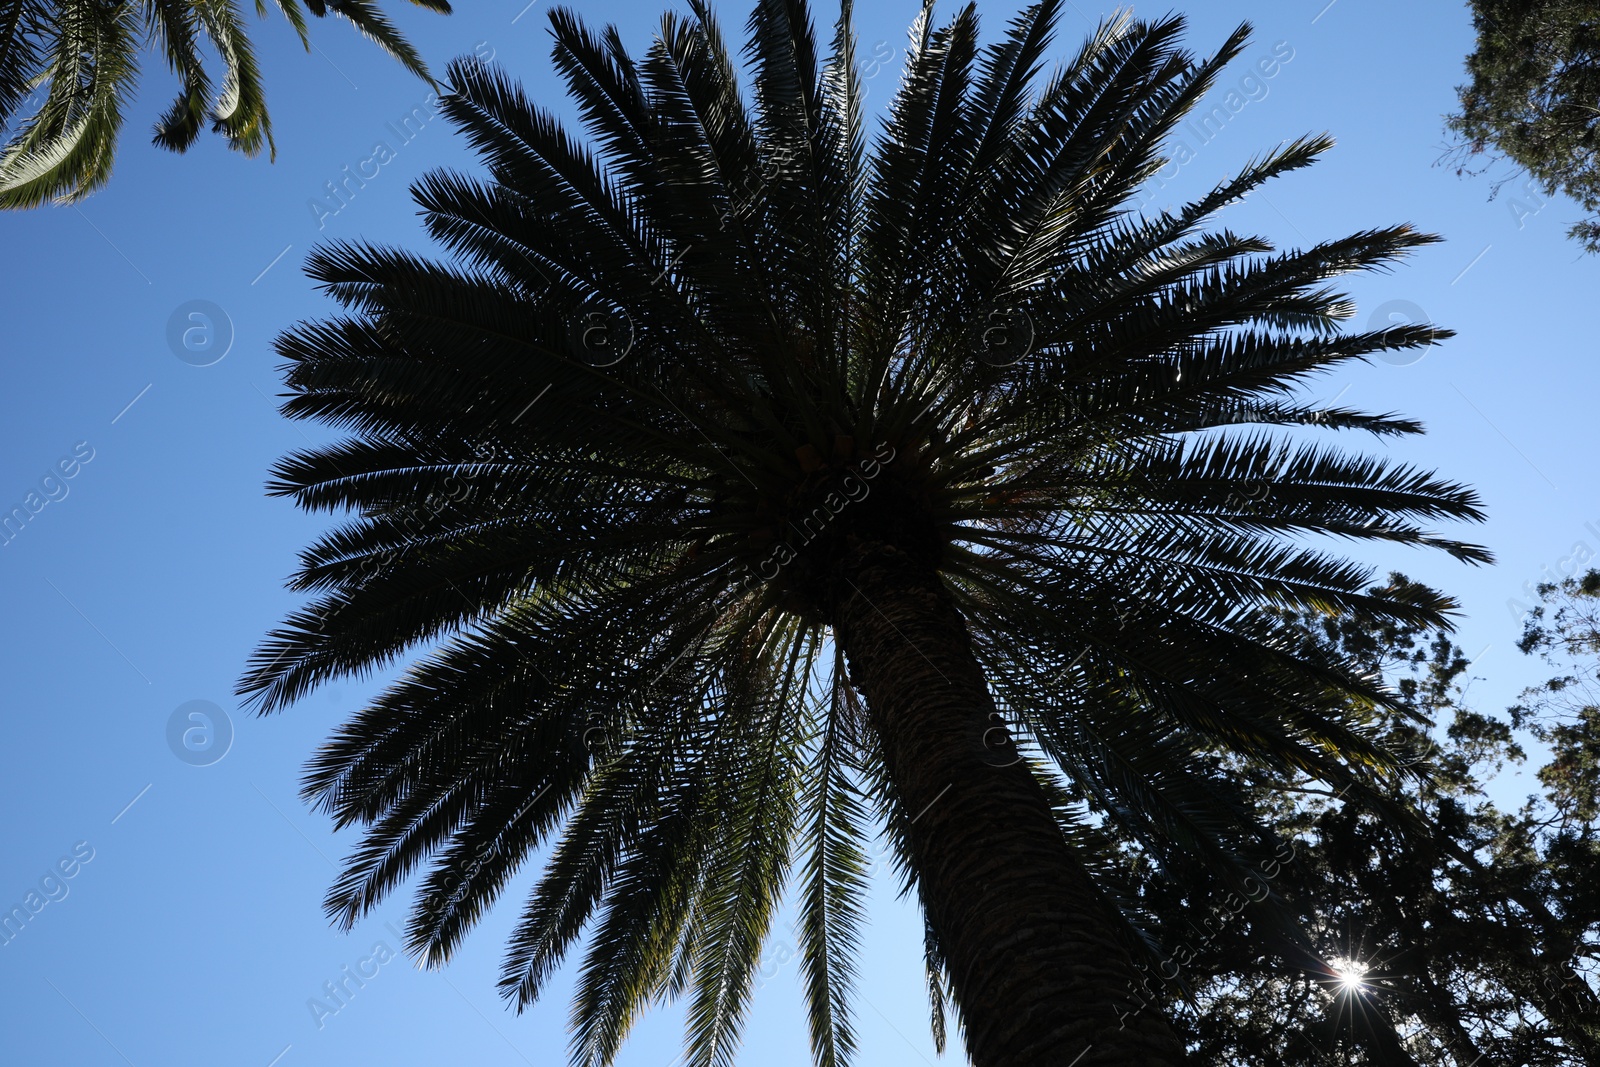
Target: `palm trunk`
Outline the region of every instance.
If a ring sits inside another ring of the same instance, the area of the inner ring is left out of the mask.
[[[853,682],[862,691],[891,776],[907,813],[923,905],[941,944],[963,1020],[968,1053],[975,1067],[1160,1067],[1183,1062],[1181,1045],[1157,1008],[1135,1009],[1138,983],[1129,955],[1113,931],[1111,914],[1054,821],[1046,795],[1025,766],[994,758],[993,702],[972,651],[968,629],[932,570],[892,547],[864,546],[852,553],[835,607],[836,636],[848,658]]]

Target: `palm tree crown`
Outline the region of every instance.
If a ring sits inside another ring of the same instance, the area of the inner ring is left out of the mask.
[[[313,758],[304,794],[363,837],[327,902],[348,927],[425,864],[408,923],[410,949],[441,963],[538,848],[549,850],[505,957],[502,991],[520,1007],[533,1001],[570,948],[589,932],[573,1014],[573,1062],[607,1064],[643,1005],[687,994],[690,1063],[730,1063],[763,942],[785,892],[797,903],[799,950],[817,1063],[845,1064],[854,1045],[849,996],[871,825],[880,818],[929,914],[929,970],[937,1024],[952,993],[975,1048],[982,989],[960,969],[922,828],[962,817],[925,803],[873,658],[871,610],[902,630],[905,675],[924,661],[954,687],[965,661],[920,645],[913,626],[948,602],[966,635],[984,709],[969,749],[1042,791],[1062,838],[1091,873],[1109,820],[1169,866],[1244,886],[1261,840],[1216,755],[1338,783],[1358,796],[1395,767],[1368,712],[1395,699],[1263,607],[1353,612],[1439,624],[1449,601],[1371,596],[1368,570],[1304,542],[1313,533],[1439,547],[1469,562],[1488,555],[1419,524],[1480,517],[1473,494],[1424,472],[1308,442],[1309,428],[1418,433],[1415,422],[1298,401],[1306,377],[1383,349],[1427,346],[1446,334],[1426,325],[1341,333],[1354,309],[1328,279],[1385,264],[1432,239],[1399,225],[1287,252],[1211,224],[1221,209],[1328,148],[1322,136],[1288,142],[1177,212],[1136,215],[1128,201],[1162,164],[1162,141],[1247,40],[1243,26],[1206,60],[1180,49],[1181,19],[1107,21],[1071,60],[1042,76],[1060,4],[1041,0],[982,50],[972,4],[938,27],[925,6],[880,136],[865,144],[848,3],[823,61],[802,0],[760,0],[749,22],[748,91],[703,0],[668,16],[642,59],[563,8],[550,12],[555,57],[592,140],[585,146],[496,69],[458,60],[443,107],[488,165],[483,177],[434,172],[414,188],[428,232],[452,253],[439,261],[358,243],[317,251],[308,270],[349,312],[284,334],[289,414],[349,429],[349,439],[283,459],[270,488],[307,508],[356,512],[305,551],[293,586],[318,595],[261,645],[240,688],[263,710],[279,709],[327,679],[413,662]],[[1131,921],[1124,942],[1137,954],[1138,910],[1103,879],[1094,890]],[[931,609],[887,605],[901,573]]]
[[[154,127],[153,143],[180,153],[193,144],[207,118],[231,147],[252,155],[273,143],[260,74],[241,12],[230,0],[0,0],[0,130],[17,126],[0,151],[0,208],[31,208],[53,197],[66,204],[83,198],[109,180],[124,106],[134,92],[142,45],[158,51],[181,82],[180,94]],[[305,0],[274,0],[307,49],[311,48],[305,10],[320,18],[330,13],[345,19],[419,77],[430,78],[421,57],[372,0]],[[224,67],[221,88],[214,88],[203,49],[209,44]],[[411,0],[434,11],[450,13],[449,0]],[[35,89],[48,87],[42,101],[33,104]],[[257,0],[258,13],[266,14],[265,0]]]

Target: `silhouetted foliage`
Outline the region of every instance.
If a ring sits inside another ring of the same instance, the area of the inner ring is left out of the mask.
[[[420,870],[407,948],[441,965],[534,854],[545,860],[511,935],[501,989],[520,1008],[536,999],[572,949],[585,945],[572,1012],[573,1062],[606,1065],[647,1004],[687,999],[689,1065],[731,1063],[774,915],[789,895],[816,1061],[829,1066],[853,1058],[852,987],[869,839],[876,827],[923,911],[934,1033],[956,1004],[967,1050],[978,1067],[1175,1065],[1183,1050],[1161,1011],[1122,1013],[1149,944],[1144,911],[1115,876],[1113,827],[1174,879],[1246,890],[1268,833],[1223,757],[1267,778],[1308,774],[1403,820],[1384,784],[1401,769],[1380,727],[1406,707],[1345,651],[1262,609],[1274,605],[1419,626],[1443,625],[1450,599],[1369,594],[1371,571],[1310,540],[1320,536],[1437,548],[1474,563],[1489,555],[1432,527],[1481,517],[1474,492],[1425,471],[1313,441],[1331,431],[1415,434],[1414,421],[1311,403],[1300,388],[1313,373],[1447,336],[1429,323],[1345,332],[1354,307],[1332,280],[1390,264],[1433,238],[1395,225],[1288,252],[1218,225],[1216,215],[1270,179],[1308,165],[1331,143],[1324,136],[1285,141],[1180,210],[1139,216],[1128,205],[1163,164],[1163,142],[1248,40],[1242,26],[1208,59],[1180,48],[1181,19],[1112,19],[1047,76],[1044,63],[1063,4],[1039,2],[981,49],[975,5],[937,26],[924,8],[881,133],[867,141],[848,3],[824,60],[800,0],[760,0],[748,22],[747,87],[704,3],[693,0],[638,57],[564,7],[551,11],[555,60],[590,136],[586,145],[504,74],[471,60],[452,65],[442,109],[484,159],[483,174],[431,173],[413,189],[440,260],[354,242],[320,248],[308,269],[346,311],[284,334],[289,414],[349,430],[351,438],[284,458],[271,492],[351,517],[304,551],[293,585],[315,597],[261,644],[240,687],[265,711],[285,707],[324,681],[412,661],[313,758],[304,795],[362,836],[326,903],[341,925],[353,925]],[[1296,966],[1325,970],[1281,894],[1266,893],[1250,909]]]
[[[1600,679],[1600,572],[1582,578],[1540,588],[1543,601],[1528,622],[1523,651],[1546,653],[1561,672],[1503,716],[1484,715],[1466,706],[1461,684],[1470,664],[1445,634],[1427,634],[1415,626],[1303,615],[1301,625],[1385,676],[1404,699],[1405,711],[1390,718],[1388,744],[1408,753],[1411,773],[1388,794],[1438,828],[1434,840],[1403,834],[1364,805],[1308,783],[1294,791],[1260,780],[1252,792],[1260,816],[1297,847],[1274,882],[1293,903],[1323,958],[1342,961],[1351,982],[1305,976],[1268,951],[1246,921],[1227,923],[1209,940],[1197,934],[1195,917],[1215,914],[1216,902],[1163,878],[1146,878],[1146,901],[1168,919],[1164,941],[1202,946],[1186,973],[1195,999],[1182,1002],[1175,981],[1163,987],[1197,1062],[1243,1067],[1303,1067],[1344,1064],[1515,1064],[1521,1067],[1579,1067],[1600,1062],[1600,841],[1595,683]],[[1485,798],[1485,785],[1531,752],[1546,752],[1536,776],[1545,790],[1509,812]],[[1409,598],[1421,588],[1396,574],[1383,594]]]
[[[1461,110],[1448,118],[1449,128],[1465,138],[1454,154],[1469,157],[1497,152],[1527,171],[1548,196],[1562,191],[1591,212],[1600,212],[1600,4],[1593,0],[1469,0],[1478,39],[1475,52],[1466,60],[1470,81],[1458,89]],[[1600,251],[1600,217],[1591,215],[1569,231],[1591,251]],[[1473,166],[1463,158],[1458,172]]]

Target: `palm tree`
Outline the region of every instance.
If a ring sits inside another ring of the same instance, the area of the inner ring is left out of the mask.
[[[253,156],[272,140],[261,77],[240,9],[232,0],[0,0],[0,130],[16,127],[0,152],[0,208],[31,208],[53,197],[62,204],[80,200],[109,180],[125,104],[132,95],[139,72],[139,53],[145,46],[159,52],[182,85],[176,100],[154,127],[153,143],[180,153],[194,143],[207,117],[231,147]],[[412,72],[432,81],[421,58],[372,0],[305,0],[305,8],[319,18],[331,13],[347,20]],[[307,49],[311,47],[305,13],[298,0],[275,0]],[[207,44],[216,51],[224,70],[220,90],[213,86],[202,49]],[[449,0],[411,0],[431,10],[449,14]]]
[[[409,950],[440,965],[536,850],[549,849],[508,947],[501,991],[524,1008],[580,939],[587,942],[572,1013],[572,1062],[607,1064],[646,1004],[686,996],[689,1064],[730,1064],[774,911],[791,898],[816,1062],[846,1064],[854,1046],[850,994],[870,832],[878,825],[924,913],[936,1038],[952,1004],[977,1067],[1176,1064],[1183,1054],[1160,1012],[1140,1009],[1141,912],[1108,877],[1109,828],[1134,835],[1175,878],[1197,870],[1251,900],[1250,923],[1272,930],[1274,896],[1257,862],[1273,846],[1218,758],[1315,777],[1377,804],[1398,760],[1378,742],[1379,711],[1400,705],[1369,676],[1301,637],[1266,606],[1443,624],[1448,599],[1371,596],[1368,570],[1304,542],[1312,534],[1440,547],[1469,562],[1489,556],[1417,524],[1480,517],[1474,494],[1427,473],[1312,443],[1316,428],[1415,434],[1415,422],[1300,402],[1296,387],[1314,372],[1446,336],[1426,325],[1344,334],[1353,306],[1328,279],[1385,264],[1432,239],[1399,225],[1276,255],[1265,241],[1207,225],[1222,208],[1328,148],[1321,136],[1286,143],[1175,213],[1135,215],[1127,201],[1162,164],[1162,141],[1247,41],[1244,25],[1203,61],[1180,49],[1181,19],[1110,21],[1048,78],[1039,77],[1061,5],[1040,0],[981,52],[972,4],[937,28],[925,6],[881,136],[865,146],[848,2],[823,63],[802,0],[760,0],[749,21],[749,98],[704,0],[668,16],[642,59],[561,8],[551,12],[555,58],[593,140],[587,147],[503,74],[470,60],[452,65],[444,109],[488,164],[484,177],[434,172],[414,188],[429,233],[453,254],[442,262],[359,243],[321,248],[307,269],[349,312],[284,334],[289,415],[350,429],[350,439],[280,460],[269,489],[308,508],[357,512],[305,551],[293,587],[319,594],[261,644],[240,687],[264,711],[282,708],[321,682],[414,661],[311,760],[304,795],[363,837],[326,902],[348,928],[426,863],[407,924]]]

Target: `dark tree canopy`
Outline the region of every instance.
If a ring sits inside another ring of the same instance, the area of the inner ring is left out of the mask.
[[[1293,974],[1263,946],[1247,916],[1219,923],[1215,898],[1169,878],[1146,875],[1143,899],[1163,918],[1161,939],[1171,953],[1159,976],[1195,1061],[1232,1067],[1316,1067],[1323,1064],[1514,1065],[1521,1067],[1580,1067],[1600,1060],[1600,730],[1600,571],[1544,587],[1521,642],[1524,652],[1543,654],[1557,673],[1501,717],[1476,712],[1464,701],[1468,659],[1446,634],[1428,634],[1411,624],[1300,615],[1307,631],[1355,656],[1385,677],[1412,712],[1447,729],[1434,742],[1421,722],[1392,717],[1388,743],[1405,752],[1415,772],[1390,798],[1429,819],[1440,831],[1436,840],[1419,844],[1350,799],[1311,784],[1291,790],[1257,779],[1253,792],[1262,818],[1296,846],[1273,883],[1295,906],[1325,958],[1343,962],[1351,981],[1335,984]],[[1487,799],[1484,787],[1508,767],[1525,763],[1531,751],[1541,759],[1533,778],[1544,788],[1511,811]],[[1382,593],[1407,600],[1422,589],[1397,574]]]
[[[1600,24],[1600,4],[1593,0],[1470,0],[1478,39],[1476,50],[1466,61],[1470,82],[1458,88],[1462,110],[1448,119],[1449,128],[1466,140],[1456,147],[1472,157],[1491,151],[1508,158],[1527,171],[1547,195],[1564,192],[1592,213],[1600,213]],[[1574,226],[1570,233],[1592,251],[1600,250],[1600,214],[1594,214]]]

